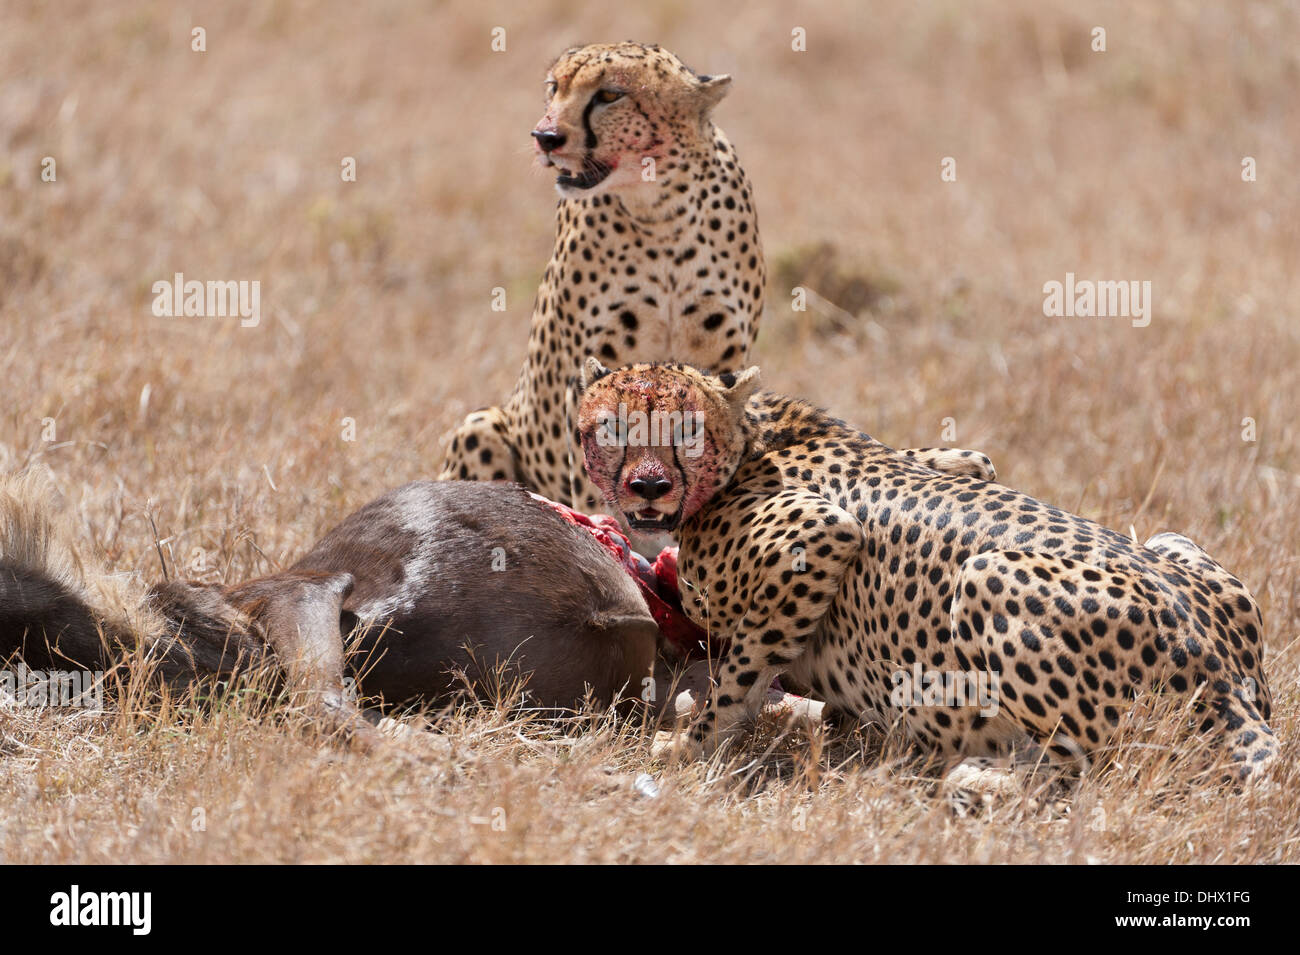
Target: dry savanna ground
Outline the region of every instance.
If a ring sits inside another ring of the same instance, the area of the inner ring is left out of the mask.
[[[813,397],[892,445],[950,443],[989,452],[1007,483],[1143,538],[1166,528],[1189,534],[1247,582],[1263,605],[1282,756],[1274,787],[1242,794],[1220,788],[1155,715],[1080,780],[1024,779],[1021,794],[991,803],[955,804],[911,751],[879,726],[808,740],[760,736],[726,760],[671,769],[655,761],[639,728],[598,719],[549,724],[509,709],[464,707],[442,720],[442,747],[361,758],[312,741],[252,691],[199,708],[126,701],[99,716],[6,709],[0,717],[0,859],[10,862],[401,862],[1268,862],[1300,859],[1300,755],[1297,368],[1300,364],[1300,57],[1295,4],[906,3],[736,4],[537,2],[203,3],[9,0],[0,31],[0,468],[48,467],[85,553],[119,574],[160,575],[151,517],[170,563],[194,577],[231,582],[283,565],[336,520],[383,489],[434,471],[447,429],[469,409],[504,396],[522,359],[533,292],[552,245],[554,191],[528,150],[548,58],[572,42],[632,38],[665,44],[702,72],[732,72],[734,89],[717,113],[753,179],[773,283],[756,351],[769,387]],[[191,278],[261,281],[261,322],[153,316],[151,284],[179,272]],[[1152,282],[1151,321],[1044,316],[1043,284],[1079,277]],[[790,309],[795,285],[815,291],[807,312]],[[656,799],[632,785],[642,771],[656,778]],[[356,182],[341,181],[343,157],[356,158]],[[206,29],[206,52],[190,49],[194,26]],[[1094,26],[1106,28],[1106,51],[1092,51]],[[807,51],[791,50],[793,28],[806,30]],[[942,158],[955,159],[956,181],[941,180]],[[496,26],[506,28],[506,51],[491,51]]]

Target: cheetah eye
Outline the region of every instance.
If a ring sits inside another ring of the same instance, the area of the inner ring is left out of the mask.
[[[597,92],[595,96],[596,101],[603,104],[610,104],[622,98],[625,94],[620,91],[609,89],[604,89]]]

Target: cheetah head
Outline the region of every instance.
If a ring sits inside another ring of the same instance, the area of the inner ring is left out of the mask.
[[[585,46],[566,50],[551,67],[546,78],[546,112],[532,133],[541,166],[557,168],[556,188],[563,198],[584,198],[611,190],[644,187],[652,188],[656,179],[643,175],[653,160],[656,175],[673,164],[672,158],[712,144],[707,119],[730,85],[730,76],[698,76],[674,55],[657,47],[628,42]]]
[[[636,363],[612,372],[594,358],[587,358],[583,378],[584,389],[578,419],[586,470],[609,504],[623,514],[634,529],[673,531],[729,483],[745,454],[748,439],[743,407],[760,380],[757,367],[715,378],[684,364]]]

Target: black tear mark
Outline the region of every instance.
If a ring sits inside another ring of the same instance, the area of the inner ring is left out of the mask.
[[[596,93],[593,93],[583,112],[583,125],[586,132],[585,146],[587,150],[594,150],[598,142],[590,122],[590,115],[597,103],[596,99],[607,71],[603,70],[596,78]]]
[[[594,150],[597,144],[597,140],[590,122],[590,115],[596,104],[596,99],[594,94],[584,109],[583,116],[583,125],[586,132],[585,146],[587,150]]]

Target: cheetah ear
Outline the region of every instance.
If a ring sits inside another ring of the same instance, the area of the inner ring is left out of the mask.
[[[610,369],[602,364],[595,356],[588,356],[583,367],[581,379],[581,384],[584,391],[595,382],[611,373]]]
[[[722,100],[728,91],[731,83],[731,75],[721,74],[714,76],[700,76],[696,90],[696,94],[701,103],[701,112],[706,115]]]
[[[760,370],[758,366],[751,366],[743,371],[735,374],[727,372],[717,376],[726,389],[725,393],[728,402],[734,406],[739,406],[743,405],[760,384]]]

